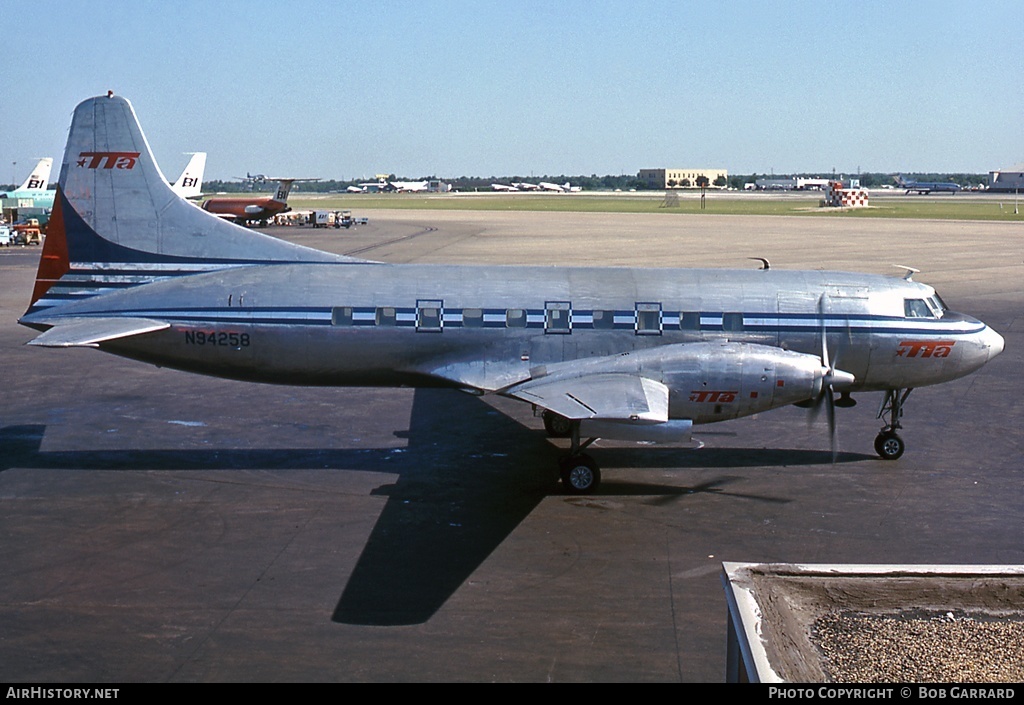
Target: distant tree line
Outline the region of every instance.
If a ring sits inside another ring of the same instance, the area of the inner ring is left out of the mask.
[[[440,179],[457,191],[490,191],[492,183],[509,184],[515,182],[548,182],[560,184],[569,183],[587,190],[650,190],[646,183],[631,174],[598,176],[570,175],[524,176],[519,175],[480,177],[464,176]],[[965,187],[988,183],[989,174],[902,172],[903,179],[918,181],[953,182]],[[272,190],[276,185],[270,181],[234,180],[229,181],[211,180],[203,183],[204,192],[242,193],[252,191],[263,192]],[[808,178],[831,178],[833,174],[817,172],[786,174],[732,174],[727,180],[719,178],[711,185],[742,190],[745,184],[760,178],[784,179],[797,177]],[[297,193],[335,193],[374,179],[326,180],[296,183],[292,190]],[[862,186],[868,188],[878,188],[884,185],[896,186],[896,173],[865,172],[858,174],[834,174],[835,178],[859,178]],[[412,178],[391,174],[388,181],[412,181],[439,180],[435,175]],[[0,184],[0,192],[17,189],[18,184]],[[675,184],[685,186],[698,186],[702,184]]]
[[[464,176],[445,178],[434,175],[417,177],[396,176],[391,174],[388,181],[415,181],[440,180],[451,185],[454,191],[490,191],[493,183],[509,185],[514,182],[549,182],[559,184],[569,183],[585,190],[650,190],[648,186],[634,174],[612,175],[564,175],[524,176],[519,175],[482,177]],[[896,173],[865,172],[858,174],[832,174],[819,172],[784,174],[732,174],[727,180],[720,178],[711,185],[742,190],[745,184],[760,178],[780,179],[797,177],[808,178],[859,178],[863,187],[876,188],[886,185],[896,186]],[[965,187],[988,183],[988,174],[906,172],[901,174],[906,180],[946,182],[950,181]],[[319,181],[296,183],[293,188],[294,193],[333,193],[345,191],[348,187],[374,181],[374,178],[345,180],[325,179]],[[274,182],[230,181],[212,180],[203,183],[204,192],[227,192],[268,191],[274,188]]]
[[[982,184],[987,184],[989,177],[988,173],[981,174],[959,173],[932,173],[910,172],[893,173],[863,172],[858,174],[846,173],[838,173],[834,174],[817,172],[817,173],[769,174],[733,175],[729,177],[729,186],[738,189],[742,189],[744,184],[753,182],[760,178],[770,179],[805,178],[826,178],[847,179],[854,178],[859,179],[862,187],[869,188],[879,188],[886,185],[897,187],[896,177],[901,176],[907,181],[952,182],[964,187],[975,186]]]
[[[569,182],[573,186],[579,186],[586,190],[643,189],[645,185],[634,175],[578,176],[562,175],[525,176],[518,175],[481,177],[463,176],[445,178],[434,175],[414,177],[392,175],[388,175],[388,181],[422,181],[439,180],[452,185],[453,190],[462,191],[491,191],[491,185],[496,183],[509,185],[514,182],[524,182],[537,183],[541,181],[562,184]],[[375,181],[374,177],[349,180],[322,179],[316,182],[302,182],[294,184],[292,192],[327,193],[345,191],[348,187]],[[263,182],[246,180],[238,181],[211,180],[204,182],[203,189],[208,192],[239,192],[269,190],[274,187],[274,183],[270,181]]]

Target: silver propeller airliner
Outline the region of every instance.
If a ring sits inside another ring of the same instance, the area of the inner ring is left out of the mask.
[[[60,174],[58,194],[30,306],[19,322],[43,332],[29,344],[52,347],[86,346],[157,365],[241,380],[297,385],[438,386],[505,395],[533,405],[551,434],[570,438],[570,450],[559,466],[568,492],[593,492],[600,480],[599,467],[584,450],[596,437],[687,443],[693,425],[724,421],[792,404],[825,408],[835,440],[834,406],[852,405],[851,392],[884,391],[876,450],[883,459],[900,458],[905,446],[898,434],[905,400],[912,388],[951,381],[980,368],[1003,349],[1002,337],[976,318],[948,310],[932,287],[912,280],[913,269],[904,278],[827,271],[735,270],[402,265],[371,262],[305,248],[246,230],[201,210],[174,193],[158,168],[129,101],[109,94],[82,102],[75,111]]]

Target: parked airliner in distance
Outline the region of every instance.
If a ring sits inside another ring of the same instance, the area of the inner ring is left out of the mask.
[[[882,391],[882,427],[874,445],[881,458],[896,459],[905,451],[899,434],[905,401],[912,388],[951,381],[977,370],[1002,351],[1002,337],[978,319],[948,310],[932,287],[906,278],[826,271],[786,271],[768,266],[743,270],[405,264],[376,263],[314,250],[246,230],[194,207],[176,195],[162,178],[129,101],[113,95],[85,100],[75,110],[60,174],[59,193],[29,307],[19,322],[42,332],[29,344],[52,347],[90,347],[147,363],[233,379],[295,385],[430,386],[504,395],[533,405],[549,433],[571,438],[559,468],[567,492],[593,492],[602,477],[596,461],[584,451],[596,437],[687,443],[694,425],[729,420],[793,404],[813,405],[827,412],[835,450],[835,406],[850,406],[852,393]]]
[[[386,184],[383,190],[402,193],[425,192],[429,190],[429,181],[412,182],[404,181],[391,181]]]
[[[548,182],[541,182],[537,184],[522,182],[514,182],[510,185],[495,183],[491,183],[491,190],[499,192],[538,191],[546,191],[562,193],[570,192],[574,193],[582,191],[582,187],[577,186],[573,186],[568,182],[561,185]]]
[[[901,175],[896,175],[897,186],[906,189],[906,195],[913,193],[924,195],[934,192],[954,194],[962,190],[960,185],[952,182],[921,182],[905,180]]]
[[[23,183],[17,188],[6,193],[0,194],[0,198],[15,199],[33,199],[35,208],[49,209],[53,207],[55,191],[47,188],[52,168],[53,158],[40,158],[35,167]]]
[[[538,185],[541,190],[563,193],[578,192],[582,190],[581,187],[572,187],[569,181],[561,185],[548,182],[540,182]]]
[[[265,226],[269,220],[278,214],[285,213],[291,210],[287,202],[293,183],[305,181],[315,181],[319,179],[280,178],[264,177],[268,181],[277,181],[277,187],[274,196],[245,196],[208,198],[202,203],[201,208],[211,214],[239,225],[257,224]]]

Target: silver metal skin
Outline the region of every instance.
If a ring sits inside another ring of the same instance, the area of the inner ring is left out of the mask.
[[[332,255],[259,235],[211,216],[173,194],[158,169],[128,101],[114,96],[86,100],[76,110],[61,173],[56,236],[49,236],[32,305],[20,322],[45,332],[31,344],[57,347],[86,346],[153,364],[241,380],[296,385],[444,386],[512,396],[570,420],[573,440],[569,491],[592,491],[600,475],[589,456],[580,456],[580,434],[663,440],[688,439],[690,426],[732,419],[794,403],[827,400],[831,414],[833,392],[902,390],[949,381],[975,371],[1002,350],[1003,338],[979,320],[946,310],[930,286],[908,279],[823,271],[519,267],[379,264]],[[593,464],[594,483],[579,482],[578,458]]]

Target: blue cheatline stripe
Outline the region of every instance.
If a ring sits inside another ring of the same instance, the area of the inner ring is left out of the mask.
[[[250,306],[221,307],[164,307],[127,310],[93,311],[86,315],[93,317],[123,316],[152,318],[189,323],[227,324],[296,325],[371,327],[381,325],[388,327],[416,328],[416,309],[411,307],[387,307],[386,323],[378,325],[378,307]],[[825,328],[831,334],[845,334],[886,333],[904,335],[959,335],[977,333],[987,328],[984,323],[967,321],[943,321],[939,319],[906,319],[882,316],[859,316],[848,321],[835,320]],[[758,325],[745,323],[742,330],[725,330],[720,313],[701,313],[703,323],[699,330],[680,329],[677,325],[663,325],[661,332],[685,332],[785,334],[819,334],[822,329],[820,321],[812,315],[780,317],[760,314],[745,315],[745,319],[763,321]],[[492,329],[506,329],[505,318],[497,313],[500,309],[487,309],[482,317],[477,315],[481,308],[466,309],[444,309],[441,328]],[[636,321],[628,325],[618,323],[612,328],[594,326],[591,312],[582,311],[574,313],[571,330],[635,330]],[[544,310],[513,309],[526,311],[528,329],[544,329]],[[343,307],[350,312],[343,323],[335,323],[335,312]],[[473,315],[467,319],[463,314],[468,310]],[[571,329],[556,329],[564,334]],[[525,326],[508,326],[512,330]]]

